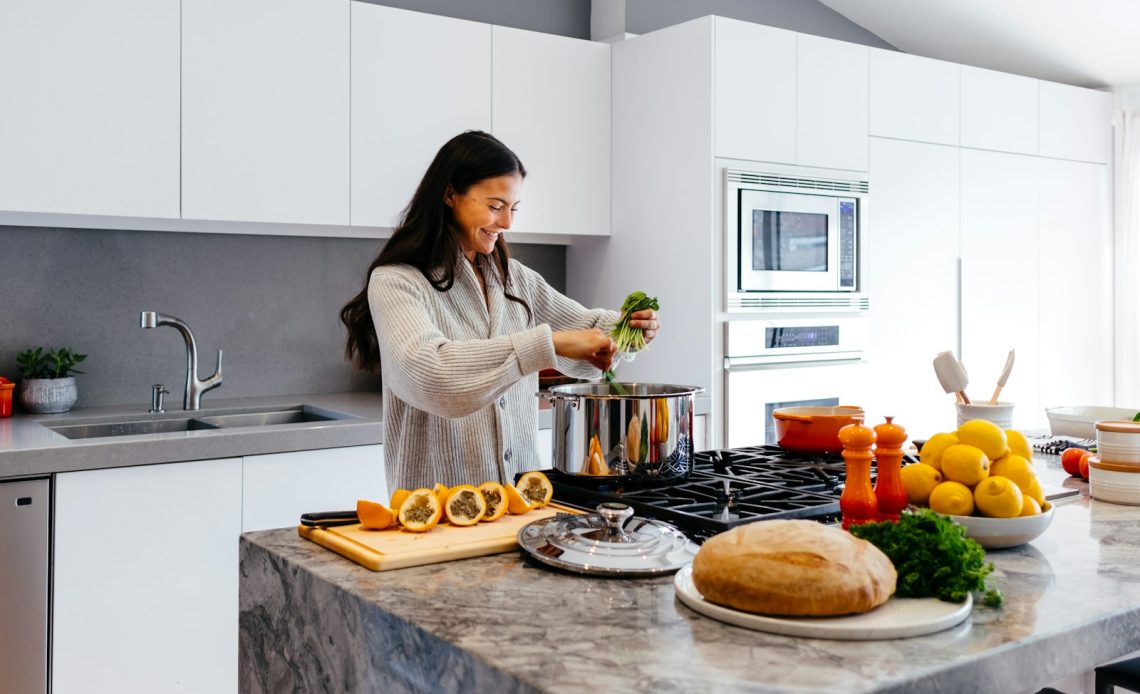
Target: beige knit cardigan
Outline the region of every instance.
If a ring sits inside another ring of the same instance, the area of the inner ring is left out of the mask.
[[[384,454],[388,489],[428,487],[439,481],[449,486],[463,483],[477,485],[485,481],[513,482],[516,473],[540,468],[536,442],[538,371],[551,367],[582,378],[599,378],[600,372],[588,363],[555,357],[551,331],[597,327],[608,330],[620,315],[605,309],[589,310],[550,287],[539,274],[512,259],[510,263],[511,293],[527,301],[534,315],[529,323],[524,307],[506,299],[499,274],[487,256],[478,256],[488,288],[485,302],[473,266],[461,258],[451,290],[440,292],[412,265],[386,265],[371,272],[368,288],[369,303],[380,347],[385,425]]]

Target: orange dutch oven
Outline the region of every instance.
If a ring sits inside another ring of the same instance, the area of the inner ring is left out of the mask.
[[[842,451],[842,446],[838,434],[840,429],[847,425],[864,422],[865,412],[860,406],[807,406],[774,409],[772,415],[774,420],[778,446],[790,451],[808,453],[832,453]]]

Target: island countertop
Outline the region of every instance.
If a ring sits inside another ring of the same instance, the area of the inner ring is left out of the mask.
[[[403,691],[479,689],[491,691],[578,691],[584,686],[613,692],[775,691],[980,691],[1027,692],[1140,648],[1140,508],[1089,500],[1084,482],[1064,478],[1053,459],[1047,480],[1082,490],[1080,496],[1057,505],[1052,525],[1028,546],[987,552],[1006,603],[999,610],[976,605],[970,620],[947,631],[918,638],[862,642],[804,639],[766,634],[720,623],[691,611],[676,599],[672,576],[646,579],[606,579],[558,572],[525,560],[518,552],[375,574],[299,537],[294,529],[245,534],[241,546],[241,691]]]

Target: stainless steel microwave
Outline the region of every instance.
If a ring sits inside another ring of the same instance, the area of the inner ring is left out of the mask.
[[[729,263],[726,271],[730,292],[739,298],[757,294],[792,293],[854,294],[860,291],[860,265],[863,212],[868,186],[866,180],[829,178],[725,169],[726,208],[724,218]]]

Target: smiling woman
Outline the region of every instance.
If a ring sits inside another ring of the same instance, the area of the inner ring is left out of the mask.
[[[413,489],[443,484],[513,483],[515,474],[540,467],[536,444],[538,371],[552,367],[584,378],[597,378],[614,358],[615,345],[606,332],[619,317],[616,311],[586,308],[551,288],[540,275],[511,258],[505,238],[521,200],[526,169],[512,151],[488,133],[468,130],[444,144],[428,168],[391,239],[370,266],[363,289],[341,309],[341,319],[349,331],[346,353],[361,369],[382,371],[387,475],[390,487]],[[631,326],[654,330],[659,326],[655,311],[635,313]]]

